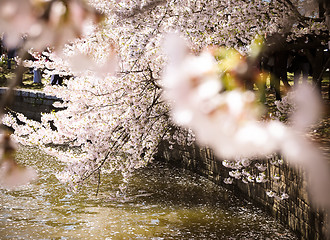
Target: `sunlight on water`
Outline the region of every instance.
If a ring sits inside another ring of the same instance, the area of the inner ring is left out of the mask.
[[[119,181],[116,176],[102,176],[103,180],[98,197],[95,196],[95,186],[87,187],[77,194],[66,192],[65,187],[59,183],[53,174],[62,167],[52,158],[32,149],[26,148],[19,152],[18,157],[23,164],[36,165],[40,179],[34,183],[15,191],[0,190],[0,239],[7,239],[156,239],[297,239],[291,232],[248,202],[236,198],[230,192],[215,185],[204,178],[192,174],[184,170],[176,169],[171,169],[159,163],[137,171],[128,184],[126,198],[114,199]]]

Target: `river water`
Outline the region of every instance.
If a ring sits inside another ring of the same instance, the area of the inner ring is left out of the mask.
[[[214,184],[202,177],[194,175],[185,170],[169,168],[165,165],[158,163],[137,171],[129,181],[125,197],[114,198],[119,184],[118,176],[103,176],[103,181],[98,196],[95,195],[96,186],[84,187],[79,193],[71,193],[66,191],[65,186],[59,183],[54,175],[61,167],[54,159],[36,150],[30,148],[26,148],[18,153],[17,157],[21,163],[36,166],[39,176],[37,181],[16,191],[0,190],[0,239],[297,239],[294,234],[263,212],[247,201],[238,199],[228,191]]]

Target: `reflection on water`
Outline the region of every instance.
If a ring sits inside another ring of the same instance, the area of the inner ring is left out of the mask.
[[[172,169],[160,164],[156,164],[145,169],[138,170],[128,184],[126,199],[114,200],[114,195],[119,182],[115,176],[102,176],[103,180],[98,197],[95,196],[95,186],[86,188],[77,194],[66,192],[64,188],[52,174],[61,168],[54,159],[32,149],[27,148],[18,154],[18,157],[23,164],[37,165],[40,179],[36,182],[19,190],[14,191],[0,190],[0,239],[7,239],[297,239],[294,235],[277,222],[249,203],[236,198],[229,192],[211,183],[204,178],[192,175],[184,170]]]

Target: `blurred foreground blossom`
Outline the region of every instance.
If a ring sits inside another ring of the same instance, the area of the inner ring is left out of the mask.
[[[242,80],[237,81],[236,88],[230,91],[225,91],[228,87],[232,88],[235,85],[229,82],[228,78],[235,78],[238,72],[242,72],[242,68],[246,68],[241,59],[239,54],[235,54],[234,50],[220,49],[216,50],[212,49],[208,49],[204,51],[198,56],[188,54],[183,58],[184,53],[181,46],[172,52],[179,57],[170,56],[170,59],[182,59],[180,63],[176,61],[174,65],[170,63],[164,76],[163,82],[165,91],[165,95],[172,107],[172,114],[173,120],[178,124],[190,128],[196,133],[197,139],[201,144],[213,147],[217,155],[224,158],[251,157],[270,154],[279,147],[281,139],[281,134],[284,134],[284,126],[278,122],[271,122],[267,124],[263,122],[258,121],[262,112],[261,106],[257,103],[255,95],[252,91],[246,91],[240,87]],[[215,61],[220,54],[223,60]]]
[[[96,22],[100,21],[102,15],[94,9],[85,4],[83,0],[68,0],[70,1],[58,0],[49,1],[43,0],[0,0],[0,31],[5,33],[5,43],[8,48],[15,48],[21,43],[23,34],[27,36],[27,49],[32,47],[38,51],[42,50],[47,46],[61,46],[68,41],[81,36],[83,33],[85,25],[91,22]]]
[[[316,202],[330,211],[330,188],[328,184],[330,181],[329,170],[326,160],[318,148],[311,143],[305,136],[307,127],[316,121],[320,115],[321,110],[319,98],[311,85],[303,85],[296,89],[292,94],[295,107],[290,120],[293,126],[289,126],[277,120],[261,121],[263,111],[262,107],[258,102],[254,92],[246,89],[243,81],[250,81],[258,76],[249,73],[256,73],[246,61],[246,57],[242,56],[234,50],[222,48],[211,48],[204,50],[198,57],[189,53],[181,45],[173,43],[169,57],[170,61],[163,77],[165,97],[172,108],[172,118],[177,124],[191,129],[196,135],[196,140],[201,144],[211,147],[219,158],[235,160],[240,159],[258,159],[276,153],[281,153],[286,161],[293,166],[301,166],[305,169],[308,180],[310,193]],[[243,171],[236,170],[229,173],[232,178],[239,179],[246,183],[255,181],[260,182],[268,181],[264,175],[253,176]],[[225,160],[224,165],[234,169],[238,169],[250,163],[240,161],[239,165]],[[278,199],[286,199],[287,195],[276,195],[272,193],[267,196],[274,196]],[[257,165],[260,172],[265,170],[262,165]],[[227,179],[226,184],[232,181]]]
[[[112,38],[103,32],[96,34],[92,34],[86,39],[82,40],[76,40],[74,45],[67,47],[64,52],[64,56],[67,60],[71,70],[75,75],[84,75],[87,71],[95,73],[97,76],[102,77],[109,73],[112,74],[117,70],[118,63],[117,54],[118,56],[117,48],[116,44]]]
[[[37,173],[33,168],[29,167],[25,167],[18,164],[15,160],[16,147],[13,141],[8,133],[3,133],[1,137],[1,148],[2,154],[1,152],[0,169],[0,187],[7,189],[13,189],[20,186],[27,184],[37,179]]]
[[[320,95],[315,88],[314,88],[306,81],[296,87],[279,101],[275,101],[275,103],[277,110],[275,118],[281,121],[286,122],[294,127],[298,131],[304,132],[319,120],[321,116],[322,108],[322,101]]]

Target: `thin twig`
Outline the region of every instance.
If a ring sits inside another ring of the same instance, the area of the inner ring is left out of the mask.
[[[101,181],[101,169],[99,169],[98,174],[98,183],[96,193],[96,197],[98,195]]]

